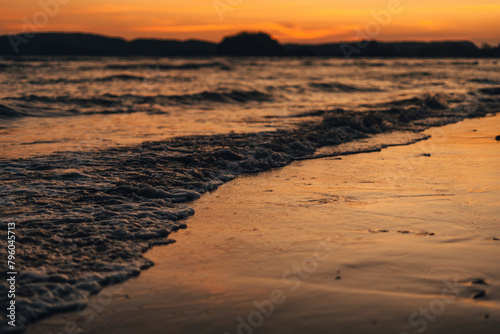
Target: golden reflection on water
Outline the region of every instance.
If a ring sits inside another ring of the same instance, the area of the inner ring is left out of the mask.
[[[50,154],[54,152],[69,151],[86,151],[116,146],[123,146],[139,144],[145,141],[157,141],[180,136],[227,133],[233,130],[241,133],[272,130],[269,125],[261,121],[245,123],[236,121],[229,112],[219,117],[214,110],[214,118],[221,117],[220,121],[208,121],[202,117],[186,111],[181,115],[160,115],[140,113],[109,115],[92,115],[50,118],[26,118],[17,120],[4,129],[0,129],[0,158],[19,158]]]
[[[375,153],[346,156],[341,160],[325,159],[298,162],[282,169],[239,178],[193,204],[197,214],[188,221],[189,228],[172,236],[178,243],[165,247],[157,247],[145,255],[157,264],[127,284],[124,294],[117,295],[111,306],[103,311],[94,322],[83,327],[94,333],[160,332],[168,328],[169,333],[237,333],[238,317],[246,319],[258,309],[256,304],[270,299],[274,290],[280,290],[286,298],[285,302],[274,305],[274,313],[255,329],[260,333],[324,333],[328,332],[383,333],[417,330],[408,320],[411,314],[441,298],[443,288],[452,281],[459,292],[435,321],[429,322],[426,333],[494,333],[500,320],[500,268],[497,264],[500,232],[500,172],[500,151],[494,139],[500,126],[500,117],[496,116],[428,130],[434,138],[410,146],[394,147]],[[76,315],[66,314],[43,322],[36,328],[54,328]],[[332,250],[315,257],[318,245],[326,244]],[[482,288],[487,296],[481,299],[471,298]],[[487,286],[471,283],[475,278],[485,279]]]

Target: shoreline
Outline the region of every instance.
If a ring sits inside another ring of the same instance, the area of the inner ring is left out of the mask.
[[[500,160],[493,126],[500,127],[500,116],[465,121],[427,130],[432,136],[429,140],[409,146],[392,147],[373,153],[295,162],[281,169],[241,177],[193,203],[198,214],[189,219],[189,229],[175,237],[180,242],[168,247],[155,247],[144,255],[157,264],[119,289],[87,325],[85,314],[71,313],[56,315],[28,327],[29,334],[42,330],[62,330],[64,324],[75,322],[91,333],[129,333],[147,328],[152,332],[168,328],[171,333],[192,332],[238,331],[238,317],[246,318],[258,307],[252,302],[271,300],[275,289],[287,290],[286,301],[276,297],[275,310],[257,329],[265,334],[289,325],[291,332],[337,328],[339,332],[360,333],[414,332],[426,323],[426,333],[441,333],[453,325],[456,333],[494,333],[500,321],[499,268],[491,267],[495,260],[500,234],[496,200],[500,191],[500,175],[494,170]],[[432,315],[436,320],[424,322],[419,314],[413,319],[420,325],[412,325],[407,318],[420,308],[435,305],[446,305],[441,313]],[[325,241],[335,256],[313,257],[319,240]],[[316,258],[317,267],[303,267],[286,281],[281,278],[309,258]],[[448,285],[446,297],[454,300],[449,303],[439,297]],[[90,298],[91,305],[96,305],[99,295]],[[288,291],[295,283],[300,283],[296,291]],[[252,254],[252,258],[244,258],[243,254]]]
[[[323,147],[335,145],[347,150],[356,139],[365,140],[375,133],[390,133],[398,135],[388,139],[407,143],[411,135],[432,126],[456,122],[465,118],[484,116],[497,110],[498,100],[486,97],[480,106],[460,106],[448,109],[444,108],[441,96],[426,96],[401,102],[412,107],[361,112],[346,115],[343,110],[334,110],[324,114],[319,123],[305,123],[296,130],[282,130],[249,134],[183,137],[163,142],[150,142],[134,147],[126,147],[87,153],[77,152],[58,155],[1,161],[3,180],[9,181],[3,201],[7,209],[2,217],[3,225],[7,220],[16,222],[23,236],[20,241],[29,244],[34,249],[19,254],[23,267],[19,282],[28,289],[19,293],[23,312],[18,315],[20,325],[55,312],[74,310],[86,304],[88,296],[95,294],[110,284],[127,280],[154,264],[142,255],[153,246],[172,243],[166,236],[187,226],[182,220],[194,214],[193,209],[185,205],[216,189],[239,175],[260,172],[285,166],[297,158],[310,156]],[[378,150],[388,143],[372,143],[368,139],[365,144]],[[329,154],[339,155],[338,151]]]

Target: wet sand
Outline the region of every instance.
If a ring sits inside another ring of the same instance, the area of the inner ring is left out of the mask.
[[[29,326],[26,333],[72,333],[77,327],[85,333],[424,333],[497,333],[500,323],[500,204],[500,144],[493,139],[500,133],[500,116],[465,121],[425,131],[433,137],[410,146],[390,147],[379,152],[296,162],[282,169],[241,177],[204,196],[193,204],[196,214],[188,220],[189,229],[170,235],[178,241],[172,245],[152,248],[145,256],[155,262],[155,266],[124,284],[105,289],[91,299],[87,308],[82,311],[57,315]]]

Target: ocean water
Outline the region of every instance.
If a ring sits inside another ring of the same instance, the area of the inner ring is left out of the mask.
[[[185,219],[194,214],[188,203],[243,173],[252,173],[283,166],[294,160],[374,150],[390,145],[405,144],[425,139],[422,129],[498,112],[500,104],[500,70],[496,59],[433,59],[353,60],[312,58],[294,59],[252,58],[169,59],[141,58],[32,58],[0,59],[0,247],[6,248],[7,223],[16,223],[19,290],[16,297],[19,329],[38,318],[57,312],[85,307],[89,297],[107,285],[124,281],[152,265],[142,254],[155,245],[173,243],[168,234],[186,227]],[[5,307],[7,284],[0,284],[0,306]]]
[[[140,58],[32,58],[0,58],[0,157],[19,157],[44,154],[56,151],[81,150],[138,143],[148,140],[158,140],[185,135],[253,132],[293,126],[298,120],[289,116],[319,110],[338,108],[353,110],[372,108],[378,104],[424,96],[426,94],[446,94],[444,100],[471,100],[467,93],[500,83],[499,60],[485,59],[396,59],[392,60],[368,59],[356,60],[311,58],[295,59],[253,58],[234,59],[228,58],[188,59]]]

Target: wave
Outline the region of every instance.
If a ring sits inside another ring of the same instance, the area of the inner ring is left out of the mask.
[[[106,98],[104,94],[102,97],[84,98],[76,98],[68,95],[64,96],[43,96],[31,94],[19,97],[7,97],[2,100],[18,101],[23,103],[30,102],[39,102],[53,104],[53,103],[62,104],[74,104],[82,106],[86,106],[90,104],[100,105],[104,106],[108,105],[112,105],[116,102],[112,99]]]
[[[77,84],[84,83],[101,82],[124,81],[144,81],[148,79],[142,76],[122,74],[123,75],[114,75],[102,77],[92,78],[68,79],[69,78],[46,79],[42,79],[32,80],[27,83],[37,85],[56,84]]]
[[[430,72],[422,71],[416,71],[412,72],[409,72],[397,74],[394,74],[393,77],[398,79],[401,78],[420,78],[425,77],[425,78],[433,76],[434,74]]]
[[[0,118],[8,119],[9,118],[14,118],[18,117],[27,116],[26,113],[21,112],[7,106],[3,104],[0,104]]]
[[[92,83],[101,82],[99,83],[114,82],[147,82],[151,79],[151,82],[156,82],[165,79],[169,79],[175,82],[191,82],[193,79],[189,77],[177,76],[153,76],[149,77],[145,76],[124,74],[119,74],[117,75],[113,75],[101,77],[93,78],[89,78],[71,79],[67,78],[47,79],[40,79],[32,80],[28,81],[29,84],[38,85],[48,85],[52,84],[56,85],[61,84],[73,84]]]
[[[272,92],[276,91],[289,93],[302,94],[305,92],[305,88],[302,85],[298,84],[290,84],[288,85],[274,85],[266,86],[265,89],[267,91]]]
[[[223,70],[231,70],[230,66],[221,62],[208,62],[204,63],[196,63],[172,64],[162,64],[152,63],[146,64],[142,63],[132,64],[116,64],[108,65],[104,67],[105,69],[120,70],[148,69],[156,70],[197,70],[205,68],[217,68]]]
[[[468,117],[477,117],[498,111],[498,102],[487,102],[479,109],[462,109],[456,112],[431,106],[445,97],[429,94],[428,98],[420,97],[418,101],[430,101],[418,109],[397,108],[352,112],[338,109],[326,111],[320,122],[305,122],[292,129],[255,133],[184,137],[132,146],[85,152],[68,152],[16,160],[0,160],[0,167],[4,186],[0,187],[0,230],[7,230],[7,222],[14,222],[22,231],[20,242],[34,253],[20,263],[18,282],[29,295],[18,297],[17,329],[24,329],[27,323],[52,313],[83,307],[88,301],[89,295],[98,293],[104,286],[120,283],[154,264],[142,254],[155,245],[173,243],[168,237],[172,232],[187,227],[182,220],[194,214],[194,210],[185,205],[244,173],[253,173],[283,166],[297,159],[315,158],[320,148],[368,137],[372,134],[402,130],[418,132],[429,126],[456,122]],[[224,98],[237,99],[255,97],[253,92],[230,91],[223,94]],[[5,280],[0,283],[1,292],[9,288]],[[8,324],[1,322],[0,331],[4,332]],[[336,151],[329,156],[343,154]],[[212,95],[218,99],[222,95]],[[8,111],[8,106],[0,105]]]
[[[120,95],[112,94],[105,94],[98,96],[88,98],[74,97],[69,95],[55,96],[43,96],[34,94],[17,97],[9,97],[3,98],[3,101],[13,101],[10,106],[0,104],[0,116],[4,118],[9,118],[25,116],[41,117],[48,116],[46,117],[82,114],[102,114],[128,112],[141,112],[145,111],[154,112],[159,112],[151,106],[182,105],[191,105],[211,103],[242,104],[253,102],[262,102],[274,100],[274,95],[256,90],[230,90],[228,91],[205,91],[198,93],[174,95],[160,95],[148,96],[129,94]],[[23,110],[31,110],[28,112]]]
[[[28,102],[68,103],[84,105],[88,104],[109,105],[118,101],[127,99],[128,100],[132,99],[137,103],[149,103],[160,102],[166,100],[170,100],[185,103],[197,101],[230,102],[239,102],[243,103],[253,101],[266,101],[272,99],[272,95],[256,90],[232,90],[228,91],[205,91],[198,93],[175,95],[158,95],[148,96],[129,94],[119,95],[107,93],[96,97],[88,98],[76,98],[68,95],[58,96],[42,96],[33,94],[20,97],[7,97],[3,100],[12,100]]]
[[[255,90],[246,91],[240,90],[233,90],[225,92],[219,92],[205,91],[200,93],[183,95],[162,96],[162,98],[180,103],[188,103],[208,101],[213,102],[230,103],[234,102],[241,103],[245,103],[255,101],[261,102],[265,101],[269,101],[273,99],[273,95]]]
[[[421,108],[428,108],[432,109],[441,110],[449,108],[451,102],[460,102],[461,100],[456,96],[439,92],[433,93],[426,93],[421,96],[411,97],[413,98],[398,99],[382,103],[374,104],[362,104],[361,107],[374,108],[393,108],[391,107],[404,108],[414,107]]]
[[[425,117],[423,116],[431,113],[438,114],[443,111],[452,109],[451,106],[454,103],[467,102],[463,99],[453,95],[449,95],[441,92],[436,93],[427,93],[417,97],[401,99],[397,99],[382,103],[372,104],[363,104],[359,107],[367,108],[360,113],[367,113],[382,114],[389,122],[390,115],[399,114],[399,120],[413,120],[416,114],[420,117]],[[341,116],[343,123],[352,125],[358,116],[355,111],[351,110],[338,109],[328,110],[322,109],[318,110],[314,110],[278,117],[285,118],[292,118],[315,117],[324,116],[326,121],[333,116],[336,120]],[[273,118],[276,116],[268,116],[265,118]],[[490,90],[489,93],[496,93]]]
[[[355,61],[351,64],[354,66],[374,67],[384,67],[388,66],[388,64],[383,62],[373,62],[359,61]]]
[[[488,95],[500,95],[500,87],[489,87],[485,88],[479,89],[479,91],[481,94]]]
[[[469,82],[471,82],[483,84],[499,84],[500,82],[500,81],[493,80],[489,78],[477,78],[473,79],[470,79]]]
[[[312,82],[307,85],[312,88],[328,92],[369,92],[380,91],[380,89],[367,87],[359,87],[357,86],[344,84],[336,82]]]
[[[142,81],[146,80],[146,77],[133,75],[121,74],[123,75],[114,75],[98,78],[94,80],[97,81],[102,82],[117,81]]]
[[[479,61],[460,61],[444,62],[440,61],[442,62],[438,62],[435,64],[439,66],[442,65],[453,65],[460,66],[467,65],[474,66],[479,65]]]

